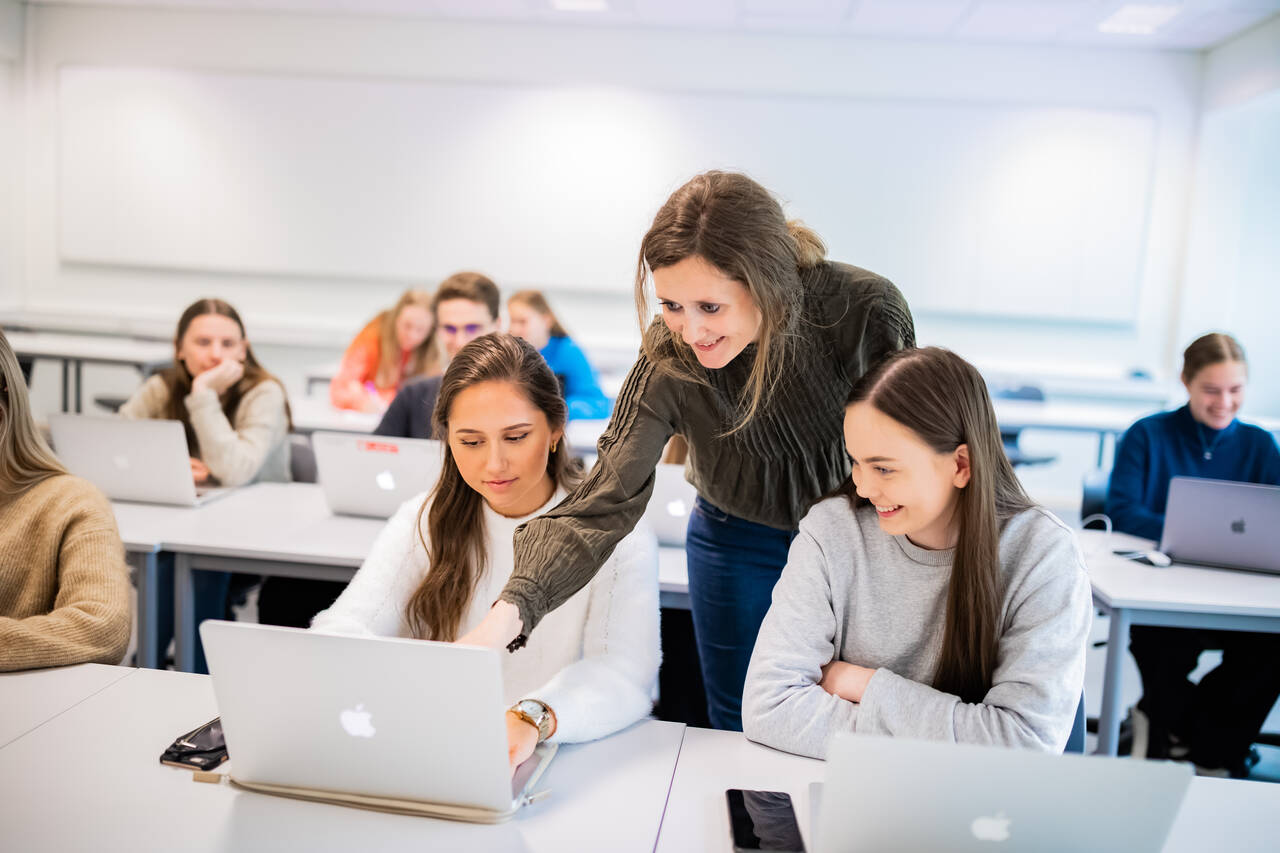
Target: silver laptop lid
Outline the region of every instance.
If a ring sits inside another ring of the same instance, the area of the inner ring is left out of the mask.
[[[443,462],[443,446],[439,441],[331,432],[317,432],[312,434],[318,477],[331,513],[387,518],[406,500],[433,487],[438,479]]]
[[[1160,549],[1177,562],[1201,564],[1231,568],[1280,573],[1280,487],[1274,486],[1186,477],[1173,477],[1170,485]]]
[[[1114,851],[1128,853],[1161,851],[1193,774],[1189,765],[1080,755],[1060,755],[1021,749],[923,741],[842,733],[836,736],[829,753],[814,845],[817,853],[852,850],[901,851],[941,850],[956,851]]]
[[[189,461],[190,457],[182,423],[169,420],[131,420],[115,417],[56,414],[49,419],[55,453],[71,473],[90,481],[112,499],[118,500],[195,506],[197,498]]]
[[[695,489],[685,478],[685,466],[676,464],[659,464],[655,471],[655,486],[644,516],[654,531],[661,546],[684,547],[689,515],[693,510],[697,494]]]
[[[200,628],[235,778],[242,781],[508,811],[513,805],[512,777],[508,762],[500,663],[497,652],[484,648],[398,638],[343,637],[288,628],[208,620]]]

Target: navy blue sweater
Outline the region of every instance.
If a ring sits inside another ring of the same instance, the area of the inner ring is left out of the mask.
[[[1261,428],[1235,420],[1223,430],[1213,430],[1195,420],[1187,405],[1176,410],[1155,414],[1139,420],[1126,431],[1119,443],[1105,507],[1115,530],[1159,541],[1162,533],[1170,479],[1176,475],[1265,484],[1280,484],[1280,451],[1274,436]]]

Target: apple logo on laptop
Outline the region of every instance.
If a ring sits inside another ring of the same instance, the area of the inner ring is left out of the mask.
[[[1237,520],[1232,521],[1230,527],[1232,532],[1236,534],[1244,534],[1246,531],[1246,525],[1245,520],[1242,518]]]
[[[683,500],[677,499],[667,503],[666,508],[668,513],[674,517],[685,517],[688,513],[687,506]]]
[[[130,466],[128,457],[122,454],[117,454],[111,459],[116,468],[120,470],[127,470]]]
[[[346,733],[354,737],[372,738],[376,732],[371,720],[371,713],[364,709],[363,703],[359,703],[354,709],[343,710],[339,716],[340,722]]]
[[[395,480],[390,470],[385,470],[376,476],[375,481],[379,488],[388,491],[393,491],[395,488]]]
[[[993,817],[983,816],[974,819],[971,824],[971,831],[976,840],[985,841],[1001,842],[1009,839],[1010,835],[1009,827],[1012,822],[1001,812]]]

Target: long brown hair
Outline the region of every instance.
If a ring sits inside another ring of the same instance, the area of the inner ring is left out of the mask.
[[[541,355],[527,342],[510,334],[493,332],[477,338],[462,348],[445,370],[433,414],[435,436],[444,443],[444,464],[438,482],[418,511],[417,529],[429,556],[429,571],[406,605],[406,619],[415,637],[451,641],[457,637],[459,625],[487,563],[482,496],[463,480],[448,444],[448,424],[454,400],[461,391],[486,381],[508,382],[515,386],[545,415],[552,431],[564,426],[568,412],[557,381]],[[556,486],[570,490],[581,473],[571,459],[567,443],[562,437],[548,456],[546,469]],[[428,536],[423,539],[422,518],[426,514]]]
[[[521,303],[549,319],[550,323],[549,336],[567,338],[569,334],[562,325],[541,291],[529,289],[518,291],[508,298],[508,306],[512,303]]]
[[[0,330],[0,382],[4,383],[0,395],[0,494],[15,496],[50,477],[67,473],[46,442],[34,423],[27,389],[19,363],[5,335]]]
[[[986,385],[977,369],[951,351],[936,347],[902,350],[889,355],[855,384],[847,404],[867,402],[917,435],[937,453],[952,453],[962,444],[968,447],[971,470],[969,483],[960,491],[956,513],[959,531],[948,589],[942,647],[932,686],[969,702],[979,702],[990,688],[997,659],[1002,591],[999,557],[999,533],[1005,521],[1033,505],[1015,475],[1002,446],[1000,433]],[[848,496],[860,504],[850,480]]]
[[[385,388],[396,385],[407,378],[432,373],[439,363],[432,294],[424,290],[409,289],[404,292],[393,307],[378,314],[369,325],[377,324],[379,331],[379,358],[375,375],[375,385]],[[413,350],[403,377],[400,372],[403,355],[396,333],[396,324],[403,310],[412,305],[423,308],[432,318],[432,328],[424,341]]]
[[[732,434],[747,425],[784,375],[790,336],[799,321],[802,296],[801,271],[819,265],[826,252],[820,237],[797,221],[787,221],[779,203],[765,188],[744,174],[710,170],[693,178],[674,192],[658,211],[641,244],[634,289],[637,314],[644,334],[643,345],[646,356],[662,369],[688,380],[706,383],[695,353],[657,319],[644,330],[652,302],[649,283],[652,271],[671,266],[691,256],[700,256],[729,278],[744,284],[762,317],[755,361],[738,405],[739,414]]]
[[[261,366],[248,343],[244,325],[237,311],[227,302],[214,298],[205,298],[197,301],[184,310],[178,322],[174,340],[175,355],[174,365],[160,373],[169,395],[165,413],[167,419],[179,421],[183,424],[191,454],[199,457],[198,440],[191,424],[185,401],[192,388],[193,376],[178,356],[182,341],[190,325],[197,317],[210,314],[224,316],[235,322],[239,329],[242,339],[246,339],[246,354],[243,377],[222,396],[222,408],[228,419],[232,421],[244,395],[264,381],[274,381],[284,389],[283,383]],[[291,413],[286,394],[285,407],[287,430],[292,428]]]
[[[1183,354],[1183,365],[1180,378],[1188,385],[1203,368],[1223,362],[1237,362],[1248,367],[1243,348],[1235,338],[1225,333],[1216,332],[1203,335],[1188,345]]]

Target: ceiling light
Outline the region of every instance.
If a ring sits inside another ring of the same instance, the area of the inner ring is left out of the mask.
[[[1118,9],[1098,25],[1098,30],[1105,33],[1147,35],[1152,34],[1181,12],[1181,5],[1158,4],[1126,4]]]

